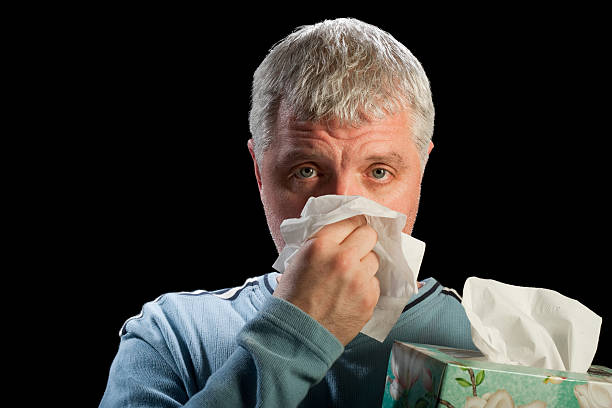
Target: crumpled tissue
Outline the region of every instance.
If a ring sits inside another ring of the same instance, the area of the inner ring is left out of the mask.
[[[514,286],[493,280],[470,277],[465,281],[462,303],[472,327],[472,338],[475,345],[490,361],[505,364],[515,364],[550,369],[585,373],[591,364],[597,348],[602,318],[577,301],[550,289]]]
[[[425,248],[425,243],[402,232],[406,222],[406,215],[392,210],[364,197],[357,196],[327,195],[309,199],[303,209],[300,218],[287,219],[282,222],[280,230],[286,244],[273,266],[277,270],[282,273],[290,263],[292,257],[305,241],[326,225],[361,214],[365,215],[368,222],[378,234],[378,241],[373,250],[379,256],[379,268],[376,275],[380,283],[380,297],[371,318],[362,329],[362,333],[382,342],[395,324],[409,300],[418,291],[417,278]]]

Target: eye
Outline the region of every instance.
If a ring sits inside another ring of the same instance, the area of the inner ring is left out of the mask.
[[[378,179],[382,179],[386,177],[388,173],[388,172],[386,169],[382,168],[376,168],[372,170],[372,174],[373,178]]]
[[[297,170],[296,175],[300,178],[305,178],[303,179],[311,178],[317,175],[317,171],[314,168],[305,166],[307,167],[302,167]]]

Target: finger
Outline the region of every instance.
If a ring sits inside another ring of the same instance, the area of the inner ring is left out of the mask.
[[[378,256],[375,252],[371,251],[361,259],[361,264],[368,275],[374,277],[379,269],[379,260]]]
[[[368,224],[364,215],[357,215],[325,226],[310,238],[323,238],[328,239],[332,242],[339,244],[352,232],[359,227]]]
[[[370,300],[372,307],[373,308],[376,306],[380,297],[380,283],[379,279],[375,276],[369,280],[368,285],[367,295]],[[372,310],[373,313],[373,309]]]
[[[378,278],[379,277],[374,276],[371,281],[371,285],[374,291],[380,296],[380,282]]]
[[[341,247],[351,251],[360,259],[362,258],[372,250],[376,244],[377,240],[377,233],[371,226],[366,224],[357,228],[350,233],[341,244]]]

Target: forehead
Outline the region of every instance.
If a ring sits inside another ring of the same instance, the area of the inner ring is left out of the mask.
[[[385,128],[394,127],[396,132],[401,133],[409,132],[412,136],[412,109],[408,108],[399,112],[387,115],[382,118],[374,117],[370,115],[363,114],[351,121],[347,119],[343,122],[333,118],[329,119],[325,118],[316,119],[303,119],[296,116],[291,108],[283,98],[277,111],[276,122],[276,130],[288,129],[309,130],[320,130],[335,131],[337,137],[342,138],[342,130],[354,130],[374,128]]]
[[[340,154],[353,157],[384,155],[401,156],[412,156],[415,151],[415,146],[413,141],[412,122],[410,112],[406,110],[375,120],[365,121],[356,126],[346,125],[340,125],[336,122],[315,123],[298,119],[285,107],[281,106],[278,113],[275,132],[270,148],[280,154],[287,155],[297,154],[326,155]]]

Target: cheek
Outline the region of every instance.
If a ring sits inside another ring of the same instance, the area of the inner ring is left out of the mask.
[[[280,219],[279,225],[285,218],[298,218],[306,200],[301,196],[292,193],[283,188],[280,188],[271,183],[269,184],[263,184],[261,192],[262,200],[268,211],[272,217]]]
[[[284,242],[280,233],[280,225],[282,222],[282,215],[278,213],[275,202],[265,189],[261,189],[261,198],[268,227],[270,233],[273,239],[278,251],[280,252],[284,246]]]
[[[410,178],[410,179],[397,183],[391,188],[385,192],[381,202],[385,203],[390,208],[400,212],[407,213],[418,201],[420,193],[420,181],[416,178]]]
[[[264,182],[261,191],[261,198],[268,226],[278,251],[280,252],[284,246],[284,241],[280,232],[280,226],[283,221],[288,218],[298,218],[306,201],[301,198],[297,198],[281,188],[276,188],[274,184],[269,184]]]
[[[402,189],[396,189],[392,192],[386,195],[384,199],[379,202],[389,208],[406,215],[407,219],[403,232],[410,234],[415,223],[420,197],[420,183],[414,182],[407,185]]]

